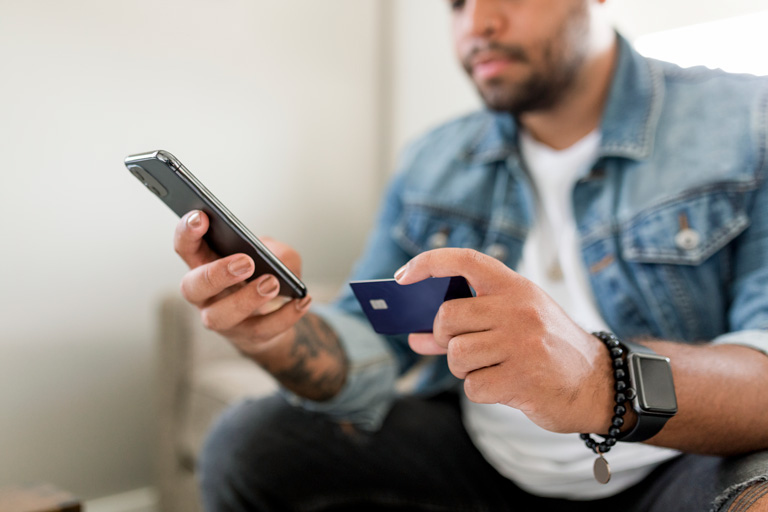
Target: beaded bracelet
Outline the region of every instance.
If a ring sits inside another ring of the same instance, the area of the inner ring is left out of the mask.
[[[616,403],[613,410],[614,413],[607,436],[603,435],[604,441],[598,443],[590,434],[580,434],[580,438],[585,442],[586,446],[598,455],[593,468],[595,478],[599,483],[606,484],[610,480],[611,474],[610,466],[604,456],[616,443],[620,430],[624,423],[623,417],[627,411],[625,403],[635,397],[635,390],[629,386],[627,373],[624,360],[624,351],[619,340],[614,334],[607,332],[596,332],[592,334],[602,341],[610,351],[615,382],[614,387],[615,392],[614,399]]]

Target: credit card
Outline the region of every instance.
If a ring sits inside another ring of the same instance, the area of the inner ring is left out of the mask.
[[[472,291],[464,277],[456,276],[455,277],[430,278],[409,285],[400,285],[393,279],[358,281],[351,281],[350,285],[366,316],[377,333],[389,335],[432,332],[434,320],[438,310],[444,301],[459,298],[472,297]]]

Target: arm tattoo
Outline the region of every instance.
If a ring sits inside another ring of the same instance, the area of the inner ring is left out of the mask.
[[[346,381],[348,362],[346,355],[335,332],[319,317],[313,314],[308,314],[295,325],[295,335],[289,353],[289,360],[278,368],[267,368],[281,384],[298,395],[317,401],[327,400],[336,395]]]

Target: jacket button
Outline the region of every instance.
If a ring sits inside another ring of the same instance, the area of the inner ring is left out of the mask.
[[[494,243],[487,247],[484,253],[498,260],[503,261],[505,260],[508,254],[507,246],[499,243]]]
[[[678,248],[684,250],[692,250],[696,248],[700,245],[700,236],[698,232],[689,228],[685,228],[678,232],[675,237],[675,243]]]
[[[430,249],[437,249],[446,247],[448,243],[449,235],[449,230],[443,229],[435,233],[430,236],[427,241],[427,244]]]

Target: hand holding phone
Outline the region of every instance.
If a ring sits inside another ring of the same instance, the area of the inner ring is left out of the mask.
[[[274,364],[274,357],[285,352],[270,350],[276,344],[271,341],[284,340],[291,343],[297,322],[306,316],[312,297],[287,301],[283,298],[278,297],[279,283],[274,275],[266,274],[249,281],[245,280],[254,273],[254,261],[245,254],[235,254],[221,258],[213,253],[203,241],[203,236],[209,228],[208,216],[203,212],[192,212],[183,217],[177,225],[174,237],[174,248],[191,269],[182,277],[181,294],[191,304],[198,308],[203,325],[227,338],[241,353],[254,359],[257,363],[268,366]],[[290,248],[270,240],[264,240],[265,244],[291,268],[298,273],[300,269],[298,253]]]
[[[276,345],[270,341],[281,339],[289,340],[296,324],[308,311],[311,300],[297,275],[300,270],[300,259],[296,250],[272,240],[258,240],[197,180],[169,153],[159,151],[128,157],[125,162],[131,173],[181,217],[174,234],[174,248],[191,269],[182,278],[181,293],[188,302],[199,308],[202,322],[208,328],[226,337],[242,353],[248,355],[260,364],[272,364],[286,352],[270,350]],[[278,298],[278,294],[294,297],[290,302]]]
[[[180,217],[195,209],[205,213],[208,219],[209,227],[205,235],[205,241],[212,251],[222,257],[240,253],[248,254],[253,260],[256,268],[250,279],[254,279],[266,274],[273,274],[279,282],[281,295],[296,298],[304,298],[307,293],[306,285],[278,258],[238,219],[174,156],[162,150],[128,156],[124,161],[128,170]]]

